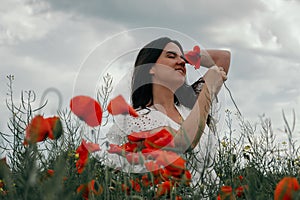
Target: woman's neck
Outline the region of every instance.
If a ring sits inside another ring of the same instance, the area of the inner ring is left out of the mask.
[[[158,106],[162,106],[163,108],[168,110],[174,108],[174,92],[169,89],[161,85],[153,84],[153,105],[157,107]]]

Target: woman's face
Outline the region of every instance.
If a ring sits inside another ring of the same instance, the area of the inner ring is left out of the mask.
[[[185,82],[186,74],[185,61],[181,58],[182,54],[182,53],[180,49],[175,43],[171,42],[166,45],[161,54],[156,62],[156,63],[150,70],[150,74],[152,74],[152,77],[153,83],[161,84],[167,86],[165,87],[170,87],[170,89],[175,90],[179,88]]]

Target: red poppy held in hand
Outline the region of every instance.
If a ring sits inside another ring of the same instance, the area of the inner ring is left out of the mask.
[[[129,114],[134,117],[138,117],[138,115],[136,111],[127,103],[123,97],[124,96],[119,95],[118,96],[112,99],[109,103],[107,107],[108,112],[113,115],[125,114]]]
[[[198,46],[194,46],[193,50],[188,52],[184,55],[189,64],[193,65],[196,68],[194,69],[199,69],[200,67],[201,60],[200,51],[200,47]]]
[[[90,97],[86,96],[77,96],[73,98],[72,98],[70,102],[70,107],[72,112],[87,124],[92,127],[94,127],[100,125],[102,120],[102,110],[101,106],[97,101]]]

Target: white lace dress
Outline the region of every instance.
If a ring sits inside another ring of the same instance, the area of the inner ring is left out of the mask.
[[[147,131],[152,130],[159,127],[168,126],[176,130],[180,129],[180,125],[164,114],[152,108],[149,108],[138,111],[140,117],[135,118],[128,115],[123,115],[115,117],[113,126],[110,129],[106,135],[109,143],[116,144],[122,144],[127,142],[127,135],[133,132]],[[216,175],[212,167],[215,153],[216,149],[216,138],[214,133],[206,126],[206,127],[198,145],[194,148],[191,154],[186,154],[182,156],[187,159],[188,163],[188,168],[192,174],[193,184],[204,184],[213,181],[213,182],[217,181]],[[143,173],[148,171],[141,165],[132,165],[128,163],[126,159],[122,157],[115,154],[108,154],[108,165],[113,167],[118,168],[126,172],[137,173]],[[183,106],[176,106],[178,111],[185,120],[191,111],[191,110]]]

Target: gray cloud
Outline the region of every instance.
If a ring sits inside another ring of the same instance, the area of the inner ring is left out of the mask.
[[[206,48],[223,48],[230,49],[232,53],[232,61],[228,84],[243,114],[250,119],[256,119],[258,115],[263,113],[270,114],[279,125],[282,121],[281,110],[295,107],[298,116],[300,97],[297,87],[300,83],[298,76],[300,39],[299,16],[298,11],[300,7],[297,1],[274,0],[271,5],[259,0],[251,1],[242,1],[236,0],[220,1],[216,0],[206,1],[140,1],[136,0],[127,2],[119,0],[114,1],[46,0],[27,0],[23,2],[6,0],[1,2],[0,35],[0,49],[1,63],[0,80],[1,102],[5,102],[6,85],[5,75],[10,74],[15,74],[16,95],[22,90],[33,89],[40,95],[49,87],[59,88],[63,95],[63,105],[67,107],[69,99],[74,93],[74,87],[78,87],[78,92],[94,91],[98,76],[109,63],[115,60],[109,69],[118,77],[118,73],[123,73],[134,61],[134,53],[129,53],[140,47],[157,34],[170,32],[165,31],[143,34],[132,31],[124,32],[122,38],[118,33],[136,28],[153,26],[173,30],[189,36]],[[182,37],[185,48],[190,48],[192,44]],[[129,55],[119,58],[115,55],[126,54],[126,48]],[[115,35],[114,42],[104,42]],[[52,107],[56,106],[55,97],[49,96],[54,102]],[[234,108],[227,99],[228,107]],[[5,126],[3,121],[0,126]]]

